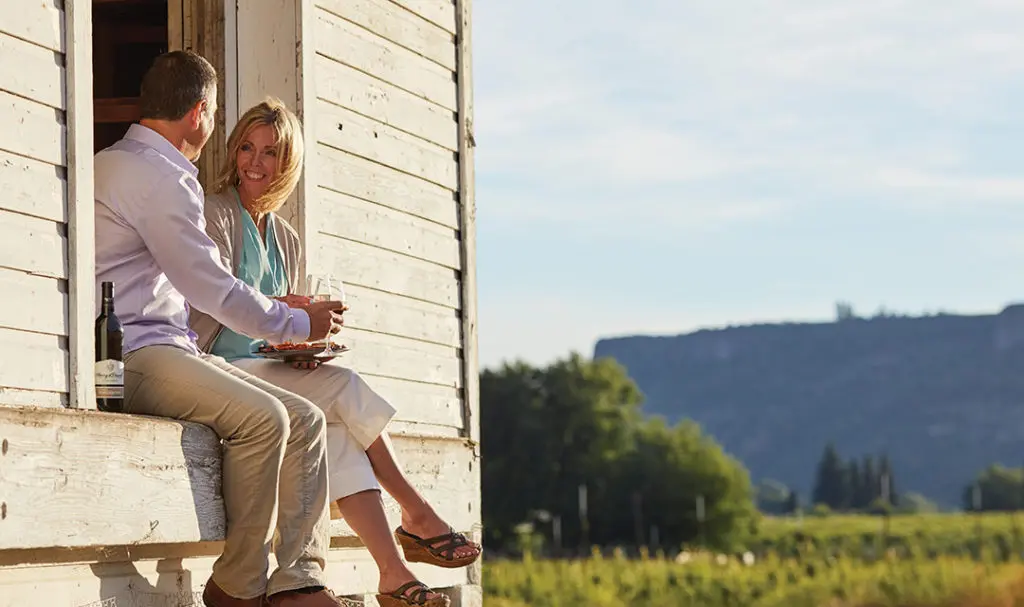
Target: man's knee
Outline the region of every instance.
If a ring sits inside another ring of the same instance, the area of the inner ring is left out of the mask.
[[[295,403],[289,408],[291,413],[292,421],[292,433],[301,433],[307,436],[312,440],[319,439],[323,439],[326,435],[326,429],[327,425],[326,418],[324,411],[312,403],[303,399]]]
[[[277,398],[270,394],[263,393],[253,407],[249,416],[247,425],[254,431],[266,437],[282,444],[288,440],[291,430],[291,426],[288,411],[284,404]]]

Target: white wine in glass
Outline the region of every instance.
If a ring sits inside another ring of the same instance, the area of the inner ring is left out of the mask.
[[[307,283],[310,289],[309,294],[312,302],[333,301],[339,301],[344,305],[346,301],[343,282],[328,274],[313,276],[311,275]],[[331,337],[329,334],[325,339],[325,354],[331,354]]]

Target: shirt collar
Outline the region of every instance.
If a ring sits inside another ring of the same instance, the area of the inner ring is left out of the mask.
[[[162,135],[151,129],[140,124],[136,123],[131,125],[124,138],[132,139],[152,148],[168,159],[174,164],[194,177],[198,176],[199,168],[190,161]]]

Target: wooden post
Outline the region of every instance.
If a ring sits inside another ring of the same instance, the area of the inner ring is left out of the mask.
[[[93,371],[95,358],[93,325],[96,310],[95,301],[93,149],[92,6],[90,0],[72,0],[65,3],[65,31],[67,108],[66,115],[68,239],[69,273],[69,403],[72,408],[96,409]]]
[[[234,80],[234,75],[225,75],[225,9],[224,2],[213,2],[205,0],[183,0],[183,35],[184,47],[201,55],[211,63],[217,72],[219,81],[217,101],[218,107],[215,117],[215,129],[196,164],[200,170],[199,179],[204,188],[209,188],[226,155],[225,91]]]
[[[476,446],[479,442],[479,374],[477,322],[475,193],[474,152],[472,62],[472,0],[456,0],[457,23],[456,30],[457,58],[458,148],[459,171],[460,248],[462,273],[461,280],[461,306],[462,328],[464,434]]]

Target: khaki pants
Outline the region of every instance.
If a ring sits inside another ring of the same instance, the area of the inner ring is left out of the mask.
[[[329,475],[329,493],[331,502],[364,491],[381,489],[365,450],[384,432],[396,412],[396,408],[373,390],[357,373],[334,362],[323,364],[312,370],[300,370],[280,361],[250,358],[236,360],[231,363],[248,373],[308,399],[324,411],[326,419],[327,451]]]
[[[223,490],[227,522],[227,535],[223,553],[213,566],[213,580],[227,593],[242,600],[313,585],[325,585],[324,568],[329,542],[329,513],[326,447],[326,424],[324,412],[306,399],[252,376],[217,357],[192,354],[172,346],[148,346],[132,352],[125,357],[125,410],[130,413],[160,416],[201,423],[212,428],[224,441]],[[268,559],[272,544],[279,567],[268,579]]]

